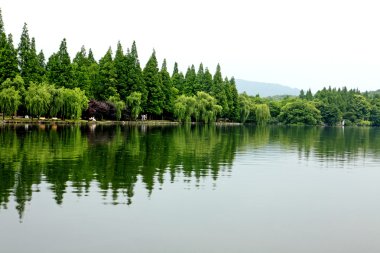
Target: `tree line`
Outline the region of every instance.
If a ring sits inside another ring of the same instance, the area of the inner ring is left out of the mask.
[[[64,119],[76,119],[94,117],[98,119],[127,120],[136,120],[142,114],[147,114],[150,119],[166,119],[184,122],[194,121],[208,123],[220,120],[261,124],[340,125],[344,119],[345,125],[380,125],[380,100],[378,94],[362,93],[357,90],[337,89],[326,88],[315,93],[301,91],[299,97],[265,98],[238,93],[234,78],[223,77],[219,64],[213,74],[201,63],[197,69],[194,65],[187,68],[185,74],[180,71],[176,62],[170,75],[165,58],[160,67],[154,49],[145,67],[140,66],[136,42],[125,50],[119,41],[114,54],[110,47],[99,61],[95,60],[92,50],[84,47],[71,59],[67,50],[67,41],[63,38],[58,50],[46,60],[42,50],[37,52],[35,38],[29,36],[28,25],[24,24],[18,47],[14,47],[12,34],[6,35],[0,9],[0,111],[4,116],[29,115],[33,117],[58,117]]]

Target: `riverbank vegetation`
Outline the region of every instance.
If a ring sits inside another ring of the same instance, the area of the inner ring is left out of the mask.
[[[0,112],[3,116],[28,115],[36,118],[43,117],[67,119],[86,119],[93,117],[99,120],[139,120],[141,115],[146,115],[148,119],[173,120],[184,122],[199,122],[208,123],[217,121],[246,122],[259,125],[268,124],[315,125],[340,125],[344,121],[346,125],[380,125],[380,95],[375,93],[362,93],[358,90],[338,89],[326,88],[315,93],[301,91],[299,97],[284,97],[280,99],[253,97],[246,94],[238,94],[234,78],[223,77],[219,64],[213,74],[201,63],[197,69],[194,65],[188,67],[185,73],[180,72],[177,62],[173,68],[173,73],[169,73],[165,58],[160,67],[154,49],[144,68],[140,64],[136,42],[125,50],[119,41],[114,54],[111,48],[97,62],[91,49],[86,50],[84,45],[72,60],[68,54],[66,38],[62,40],[58,50],[46,60],[42,50],[37,53],[36,40],[30,37],[27,24],[24,25],[18,47],[14,46],[12,34],[6,35],[0,9]]]

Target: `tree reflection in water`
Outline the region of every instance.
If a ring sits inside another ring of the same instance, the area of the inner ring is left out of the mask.
[[[373,154],[378,154],[380,150],[379,130],[375,128],[345,128],[295,127],[211,126],[192,125],[164,127],[142,126],[107,126],[101,125],[77,126],[37,125],[2,125],[0,129],[0,207],[5,209],[13,197],[21,219],[24,212],[26,203],[32,200],[33,192],[40,191],[39,186],[43,181],[48,184],[57,204],[62,204],[68,187],[79,196],[88,195],[94,181],[105,198],[111,197],[113,204],[118,204],[122,197],[124,203],[131,204],[136,184],[141,181],[150,195],[168,179],[174,183],[177,177],[193,183],[195,188],[199,185],[202,178],[211,178],[216,181],[221,173],[230,175],[236,154],[244,151],[276,145],[282,148],[296,150],[301,159],[307,159],[311,156],[325,160],[337,160],[348,162],[360,156],[365,156],[370,149]]]

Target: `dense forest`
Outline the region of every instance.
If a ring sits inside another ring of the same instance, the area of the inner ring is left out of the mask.
[[[144,68],[140,65],[136,43],[125,50],[119,41],[114,54],[111,48],[97,62],[91,49],[87,50],[84,45],[72,60],[69,56],[66,39],[62,40],[58,50],[46,60],[42,50],[37,53],[36,40],[29,35],[27,24],[24,24],[18,48],[14,46],[12,34],[6,35],[0,9],[0,113],[4,116],[28,115],[32,117],[55,117],[63,119],[76,119],[94,117],[98,120],[108,119],[113,120],[135,120],[145,113],[149,119],[165,119],[186,122],[191,121],[209,123],[218,120],[258,124],[339,125],[344,119],[345,125],[380,125],[380,95],[375,93],[362,93],[358,90],[338,89],[326,88],[315,93],[301,91],[299,97],[284,97],[280,99],[253,97],[246,94],[238,94],[234,78],[223,77],[219,64],[213,74],[201,63],[197,69],[194,65],[187,68],[185,74],[180,71],[176,62],[170,75],[165,58],[160,67],[154,49]]]

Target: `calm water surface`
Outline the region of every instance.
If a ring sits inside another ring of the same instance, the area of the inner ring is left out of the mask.
[[[380,128],[344,128],[268,127],[264,128],[246,127],[195,126],[187,127],[156,127],[96,126],[88,127],[31,125],[23,126],[0,126],[0,252],[56,253],[81,252],[156,252],[160,253],[203,252],[246,252],[273,253],[353,252],[380,253]]]

